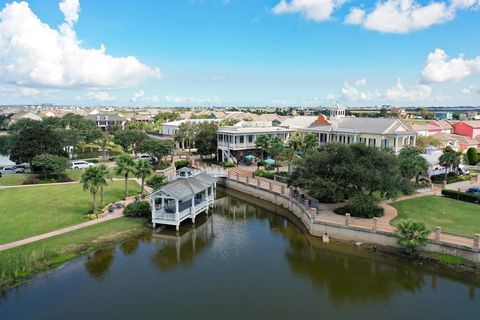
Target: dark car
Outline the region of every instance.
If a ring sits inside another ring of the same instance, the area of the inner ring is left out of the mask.
[[[480,187],[471,187],[473,188],[469,188],[466,192],[472,194],[479,196],[480,196]]]

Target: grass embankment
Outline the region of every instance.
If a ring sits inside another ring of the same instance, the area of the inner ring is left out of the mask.
[[[140,219],[126,218],[119,218],[74,231],[61,235],[22,246],[4,251],[0,251],[0,291],[8,287],[25,280],[38,273],[52,268],[60,264],[74,259],[79,256],[94,250],[110,246],[117,242],[145,233],[144,220]]]
[[[397,202],[390,204],[398,210],[398,215],[391,223],[396,226],[400,220],[407,219],[412,219],[423,222],[432,230],[437,226],[442,228],[442,232],[472,238],[475,233],[480,233],[480,205],[438,196],[425,196]]]
[[[83,191],[82,187],[78,184],[69,184],[67,185],[58,185],[31,187],[15,188],[0,190],[0,201],[2,210],[0,210],[0,244],[4,244],[10,242],[30,237],[87,221],[85,216],[92,211],[92,195],[87,191]],[[113,181],[105,190],[105,200],[107,204],[123,199],[124,195],[124,182],[120,181]],[[136,194],[140,192],[140,186],[134,181],[129,181],[129,186],[130,194]],[[100,196],[96,197],[99,201]]]

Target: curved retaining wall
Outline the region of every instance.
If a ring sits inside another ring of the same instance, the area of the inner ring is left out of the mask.
[[[292,212],[303,223],[310,234],[314,236],[323,236],[326,232],[331,238],[346,241],[355,241],[373,244],[390,247],[398,247],[397,238],[391,233],[383,231],[377,231],[351,226],[341,225],[312,219],[306,209],[288,196],[274,191],[261,189],[243,182],[227,178],[221,178],[217,183],[221,185],[285,208]],[[423,249],[424,251],[438,253],[442,253],[466,259],[474,262],[480,265],[480,252],[469,247],[449,243],[437,242],[430,239],[428,243]]]

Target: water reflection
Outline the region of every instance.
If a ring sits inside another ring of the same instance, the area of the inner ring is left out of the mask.
[[[216,213],[233,220],[245,219],[268,220],[269,227],[272,232],[280,234],[289,243],[286,247],[285,258],[292,272],[306,281],[312,284],[316,291],[327,291],[332,300],[338,303],[354,301],[385,301],[402,291],[416,293],[430,281],[432,289],[436,289],[436,282],[438,267],[433,265],[420,267],[409,260],[370,252],[345,244],[335,243],[325,244],[318,238],[309,236],[298,229],[304,226],[284,208],[272,208],[263,202],[253,198],[239,194],[233,195],[230,191],[224,190],[227,196],[220,201],[216,202]],[[474,300],[476,288],[480,287],[479,278],[471,274],[468,275],[446,271],[441,275],[469,284],[468,296]],[[270,214],[267,210],[275,210],[277,214]],[[283,217],[288,216],[290,221]]]
[[[132,255],[136,252],[139,246],[140,240],[140,238],[136,238],[131,240],[130,240],[123,243],[119,245],[120,250],[127,256]]]
[[[113,248],[107,248],[109,249],[96,250],[93,254],[89,254],[85,262],[85,267],[88,273],[93,277],[98,280],[103,280],[107,274],[114,261],[115,249]]]
[[[207,248],[212,242],[214,238],[214,220],[213,216],[199,215],[195,225],[188,226],[182,226],[178,235],[172,229],[165,229],[160,232],[153,235],[152,237],[153,253],[151,259],[152,264],[161,272],[170,271],[180,266],[189,266],[193,265],[195,257]]]

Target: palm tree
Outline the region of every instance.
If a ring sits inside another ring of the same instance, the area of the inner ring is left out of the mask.
[[[271,157],[274,158],[277,169],[277,173],[279,172],[278,159],[278,158],[282,152],[284,147],[283,142],[281,138],[277,136],[276,136],[269,140],[270,141],[267,152],[268,152]]]
[[[288,142],[289,147],[295,151],[298,151],[302,149],[304,137],[302,136],[304,135],[298,132],[293,133],[295,134],[290,135]]]
[[[402,176],[411,180],[414,176],[417,183],[418,183],[420,175],[428,172],[428,168],[429,166],[427,160],[421,156],[421,149],[415,147],[409,146],[405,146],[401,151],[398,158],[399,158],[400,169]]]
[[[291,165],[294,160],[295,160],[296,156],[297,158],[295,150],[291,147],[284,147],[281,154],[280,155],[281,159],[287,161],[288,167],[288,174],[292,173],[291,172]]]
[[[264,135],[261,135],[256,138],[256,143],[255,141],[256,148],[260,149],[261,151],[261,156],[262,162],[264,159],[264,151],[265,153],[268,149],[270,144],[270,139],[268,136]]]
[[[447,181],[448,173],[448,168],[453,169],[453,167],[458,167],[461,161],[462,154],[463,153],[454,151],[450,146],[447,146],[444,150],[442,155],[440,156],[439,161],[440,165],[442,165],[445,169],[445,176],[444,180]]]
[[[318,139],[316,135],[312,133],[308,133],[304,136],[303,141],[303,146],[304,152],[309,152],[317,149],[318,147]]]
[[[399,223],[398,228],[396,235],[398,238],[398,243],[406,252],[410,254],[414,252],[418,247],[426,245],[430,231],[426,227],[424,223],[409,219],[407,220],[403,220]]]
[[[118,175],[123,175],[125,179],[125,198],[128,197],[128,179],[130,174],[136,171],[135,160],[128,154],[122,154],[117,158],[116,163],[116,168],[115,170]]]
[[[108,183],[100,167],[90,167],[85,170],[81,177],[80,182],[82,185],[84,190],[89,190],[93,197],[93,213],[97,215],[97,200],[96,196],[99,188],[108,184]]]
[[[150,162],[146,160],[138,160],[136,163],[135,173],[136,177],[141,179],[141,192],[142,196],[144,192],[144,188],[145,180],[146,178],[153,173],[153,168]]]
[[[107,184],[103,185],[104,184],[100,185],[101,201],[101,205],[102,207],[105,206],[105,200],[104,187],[108,185],[108,181],[109,179],[111,182],[112,178],[112,175],[110,171],[106,165],[104,164],[102,164],[98,166],[97,167],[101,173],[107,183]]]

